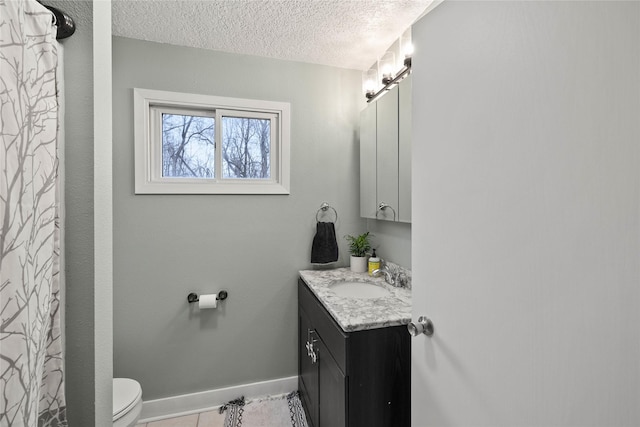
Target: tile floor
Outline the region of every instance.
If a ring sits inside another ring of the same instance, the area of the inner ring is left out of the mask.
[[[213,411],[205,412],[173,418],[172,418],[140,424],[138,424],[134,427],[223,427],[224,423],[225,415],[218,413],[218,409]]]

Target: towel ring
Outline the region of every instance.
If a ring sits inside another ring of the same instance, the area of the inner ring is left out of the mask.
[[[392,210],[393,214],[393,219],[395,222],[396,218],[396,212],[394,208],[384,202],[380,202],[380,203],[378,206],[376,213],[376,217],[377,217],[379,212],[382,211],[386,210],[388,208]]]
[[[318,210],[316,214],[316,221],[319,222],[319,216],[321,212],[325,212],[329,209],[332,209],[335,215],[335,221],[336,223],[338,219],[338,215],[336,209],[331,206],[326,202],[323,202]]]

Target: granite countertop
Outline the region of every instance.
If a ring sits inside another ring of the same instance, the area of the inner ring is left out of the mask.
[[[411,300],[411,290],[406,288],[397,288],[387,284],[382,277],[371,277],[366,273],[352,273],[349,268],[338,268],[329,270],[303,270],[299,272],[300,276],[343,330],[347,332],[408,324],[411,320],[412,305]],[[391,292],[391,296],[381,298],[365,299],[340,297],[330,290],[329,284],[341,281],[352,281],[371,282],[383,287]]]

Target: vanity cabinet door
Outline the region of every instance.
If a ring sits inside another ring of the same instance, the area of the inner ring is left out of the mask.
[[[392,209],[377,210],[376,219],[397,220],[398,204],[398,102],[399,89],[397,85],[377,101],[376,126],[377,144],[376,175],[377,179],[376,198],[376,207],[383,203],[391,207]]]
[[[350,427],[410,427],[411,399],[411,340],[405,325],[353,332],[350,341],[348,366],[349,422]]]
[[[309,424],[313,427],[319,426],[319,413],[318,409],[319,397],[319,364],[309,356],[307,348],[307,343],[310,339],[310,333],[313,329],[308,316],[301,306],[299,306],[299,360],[298,358],[299,369],[298,388]],[[314,342],[314,347],[318,344]]]
[[[318,361],[319,365],[319,414],[320,422],[318,427],[346,427],[347,414],[346,413],[347,404],[346,399],[347,379],[338,366],[335,361],[321,340],[319,350],[319,357]]]
[[[335,322],[331,316],[303,282],[299,280],[298,290],[299,344],[299,390],[310,427],[347,427],[347,377],[345,372],[348,337]],[[315,361],[307,353],[306,343],[312,341],[316,357]]]

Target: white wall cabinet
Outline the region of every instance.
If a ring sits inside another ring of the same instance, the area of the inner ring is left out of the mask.
[[[411,81],[409,76],[378,100],[369,104],[361,113],[360,140],[360,194],[361,217],[381,220],[411,222]],[[389,207],[385,209],[378,209],[381,204]]]
[[[398,210],[398,136],[398,97],[399,89],[397,85],[377,101],[376,128],[377,139],[376,160],[376,207],[382,203],[390,207],[385,209],[378,209],[375,214],[376,219],[396,221]]]
[[[361,111],[360,120],[360,216],[364,218],[375,218],[376,210],[376,142],[377,138],[376,133],[376,124],[377,104],[375,103],[369,103],[365,109]]]
[[[399,85],[399,111],[398,120],[399,124],[398,131],[399,133],[398,146],[398,221],[411,223],[411,146],[412,140],[411,136],[412,122],[412,101],[411,97],[412,89],[412,78],[410,74]]]

